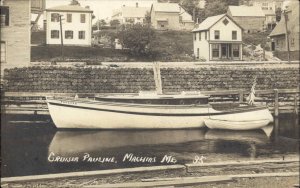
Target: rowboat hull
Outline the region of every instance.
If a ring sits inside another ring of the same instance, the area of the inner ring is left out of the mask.
[[[273,122],[273,118],[271,114],[267,108],[260,110],[242,113],[237,116],[237,114],[223,115],[210,116],[209,118],[205,119],[205,124],[208,128],[213,129],[218,129],[239,130],[246,130],[259,129],[266,126],[267,125],[271,122]]]

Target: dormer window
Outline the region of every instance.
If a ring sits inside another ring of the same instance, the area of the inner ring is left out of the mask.
[[[1,21],[0,19],[1,26],[9,26],[9,7],[5,6],[0,6],[1,10],[0,9]]]

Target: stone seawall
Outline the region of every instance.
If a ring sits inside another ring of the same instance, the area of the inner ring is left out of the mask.
[[[5,70],[4,77],[5,82],[4,87],[5,91],[18,92],[47,92],[70,93],[134,93],[143,90],[155,90],[155,84],[153,74],[153,69],[149,68],[109,67],[92,67],[82,68],[70,67],[48,66],[34,66],[30,67],[9,69]],[[204,90],[220,90],[239,89],[250,90],[253,83],[253,78],[257,76],[257,82],[256,89],[283,89],[298,88],[299,78],[299,71],[298,66],[283,66],[271,65],[267,66],[263,65],[243,66],[230,65],[224,66],[219,65],[209,66],[200,65],[198,66],[184,68],[182,67],[165,67],[161,68],[162,83],[164,92],[174,92]]]

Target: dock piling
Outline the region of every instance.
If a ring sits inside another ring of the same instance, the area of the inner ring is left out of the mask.
[[[279,89],[274,89],[274,113],[275,117],[278,117],[279,113],[279,102],[278,97],[279,99],[278,90]]]

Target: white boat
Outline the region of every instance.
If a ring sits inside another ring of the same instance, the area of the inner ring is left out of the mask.
[[[270,123],[271,122],[273,122],[273,117],[267,108],[260,110],[242,113],[243,114],[220,115],[208,116],[210,117],[204,120],[206,126],[211,129],[218,129],[239,130],[246,130],[259,129],[264,127]]]
[[[208,97],[200,94],[194,94],[185,93],[178,95],[130,95],[118,95],[98,96],[93,100],[89,99],[47,98],[47,102],[50,114],[57,128],[70,128],[93,129],[170,129],[199,128],[205,126],[205,120],[214,117],[223,117],[229,120],[241,119],[248,120],[249,118],[258,120],[265,119],[265,124],[270,122],[274,119],[267,108],[247,105],[240,105],[224,110],[216,110],[208,102]]]

